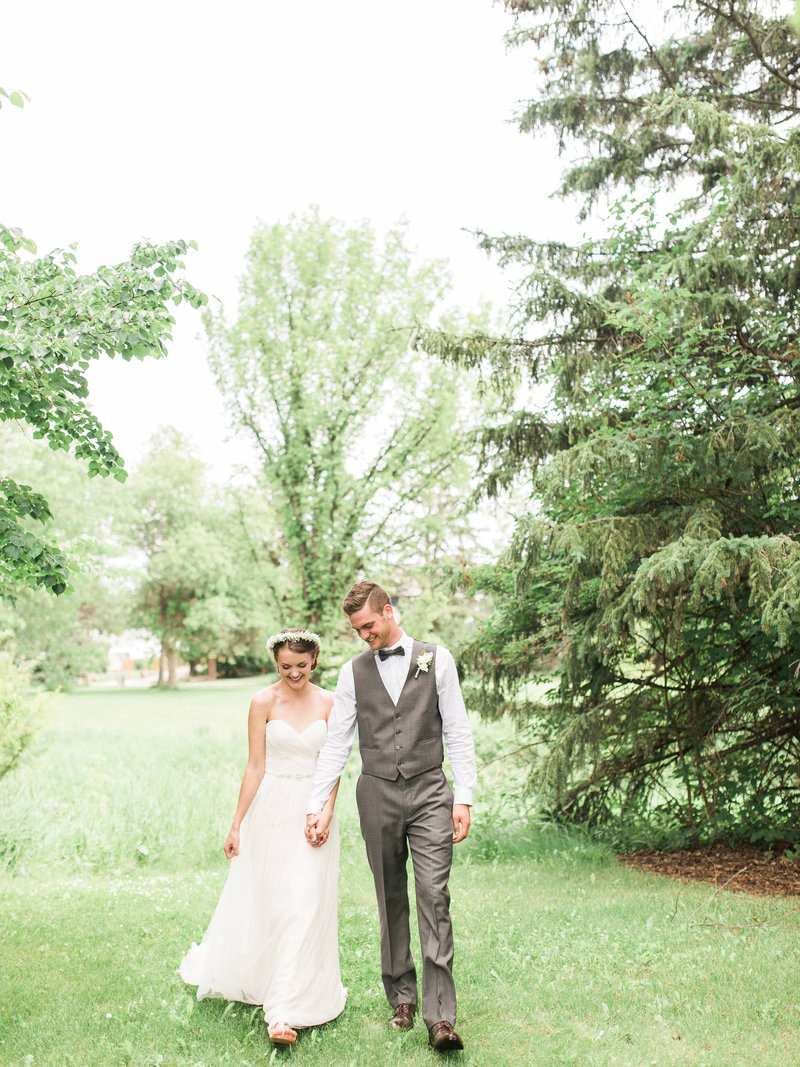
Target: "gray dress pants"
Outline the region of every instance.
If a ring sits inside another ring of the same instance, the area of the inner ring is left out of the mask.
[[[423,963],[422,980],[422,1014],[427,1028],[444,1019],[454,1025],[456,1018],[456,998],[452,972],[453,938],[449,910],[450,898],[448,883],[452,859],[453,793],[440,767],[406,780],[401,776],[392,781],[361,773],[356,792],[362,834],[375,885],[379,912],[382,976],[387,997],[393,1008],[402,1003],[417,1004],[417,977],[410,947],[409,906],[406,865],[410,849],[414,873],[418,924]]]

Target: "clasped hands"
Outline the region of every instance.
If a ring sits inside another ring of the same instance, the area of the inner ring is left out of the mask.
[[[324,844],[327,840],[329,836],[329,826],[332,816],[332,811],[326,811],[324,806],[322,812],[315,814],[311,813],[306,816],[305,837],[310,846],[317,848]]]
[[[305,830],[305,838],[312,847],[319,847],[327,841],[329,836],[329,825],[332,818],[333,812],[326,804],[319,814],[307,814]],[[471,810],[469,805],[457,804],[453,808],[453,842],[457,843],[465,839],[468,835],[471,821]]]

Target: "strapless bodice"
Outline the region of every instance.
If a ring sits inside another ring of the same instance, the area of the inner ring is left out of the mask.
[[[265,764],[265,776],[300,779],[311,778],[314,772],[318,754],[327,735],[327,724],[324,719],[315,720],[302,731],[297,730],[283,719],[271,719],[266,723],[265,734],[266,757]]]

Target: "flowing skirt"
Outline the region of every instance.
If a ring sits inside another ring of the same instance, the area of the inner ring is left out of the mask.
[[[194,943],[178,969],[185,982],[198,986],[197,999],[212,997],[262,1005],[267,1023],[285,1022],[294,1027],[306,1027],[330,1021],[342,1012],[347,995],[340,979],[337,908],[339,849],[338,826],[334,815],[327,843],[314,849],[303,838],[310,778],[289,772],[284,775],[267,772],[241,826],[239,855],[231,859],[229,874],[217,906],[200,945]]]

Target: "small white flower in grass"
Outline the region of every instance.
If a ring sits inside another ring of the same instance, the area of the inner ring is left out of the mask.
[[[417,678],[420,672],[427,673],[433,658],[433,651],[429,650],[419,655],[416,661],[417,669],[414,678]]]

